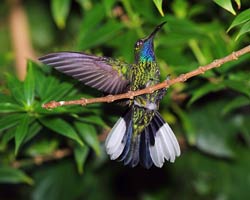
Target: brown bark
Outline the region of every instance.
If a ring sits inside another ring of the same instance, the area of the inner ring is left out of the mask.
[[[15,55],[16,71],[17,75],[20,80],[24,80],[26,73],[26,61],[28,58],[31,59],[35,59],[35,57],[34,53],[30,39],[28,22],[26,14],[24,8],[21,3],[21,0],[11,0],[9,1],[10,5],[10,9],[9,22],[11,38],[14,54]]]

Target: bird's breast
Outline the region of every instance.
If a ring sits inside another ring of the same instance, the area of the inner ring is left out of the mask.
[[[159,73],[159,69],[156,63],[157,62],[148,61],[150,62],[140,62],[132,66],[130,81],[131,85],[130,86],[130,90],[134,91],[137,90],[142,89],[151,85],[153,85],[157,83],[159,83],[159,78],[160,74]]]

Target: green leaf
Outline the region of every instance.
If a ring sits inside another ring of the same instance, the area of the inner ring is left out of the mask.
[[[1,116],[0,121],[0,132],[10,128],[16,125],[17,125],[17,124],[19,121],[20,120],[25,116],[26,116],[26,114],[14,113],[16,114],[12,113],[14,114],[3,115]]]
[[[40,169],[35,171],[36,183],[32,192],[32,199],[37,200],[69,200],[80,199],[85,199],[85,194],[83,198],[82,197],[83,193],[82,192],[85,184],[85,177],[79,176],[73,163],[69,160],[65,160],[61,162],[56,162],[50,165],[45,165]]]
[[[42,78],[42,81],[37,75],[36,80],[37,90],[38,94],[41,98],[42,99],[42,103],[47,102],[51,100],[53,100],[54,97],[55,99],[55,94],[59,86],[59,80],[58,80],[54,77],[50,76],[46,78]],[[40,75],[44,76],[43,75],[42,72]]]
[[[91,47],[99,45],[103,42],[105,41],[112,40],[115,35],[123,28],[123,24],[116,22],[118,21],[113,20],[109,20],[107,23],[103,24],[102,25],[101,27],[97,28],[96,26],[94,27],[91,25],[90,29],[84,31],[80,37],[78,44],[78,48],[82,50],[91,48]]]
[[[191,121],[188,115],[184,112],[176,105],[173,106],[175,111],[178,115],[180,119],[185,130],[188,142],[191,145],[195,145],[196,141],[196,132],[197,132],[195,128],[191,122]]]
[[[169,15],[166,16],[167,26],[171,31],[169,32],[167,37],[163,38],[162,36],[160,39],[164,39],[164,44],[166,43],[169,47],[176,45],[185,45],[187,44],[193,39],[201,41],[202,40],[207,39],[207,31],[206,29],[205,31],[203,26],[199,26],[199,27],[193,22],[189,20],[185,19],[177,19],[176,17]],[[212,29],[217,28],[219,27],[214,25],[213,25]],[[211,32],[211,30],[208,31]]]
[[[236,15],[236,13],[234,9],[233,8],[231,0],[213,0],[213,1],[223,8],[228,11],[234,15]]]
[[[79,34],[79,39],[78,43],[81,43],[82,40],[90,34],[93,29],[102,21],[105,16],[105,14],[106,13],[102,12],[103,6],[101,4],[97,4],[95,7],[95,9],[91,9],[87,11],[86,12],[83,20],[81,26]],[[81,48],[82,45],[80,44],[78,48]],[[83,27],[88,27],[88,29],[87,29]]]
[[[21,104],[21,105],[25,105],[26,97],[25,99],[24,92],[23,83],[16,78],[15,76],[8,74],[7,75],[7,82],[8,88],[10,91],[11,95],[15,100],[17,102]]]
[[[26,183],[31,185],[33,184],[33,180],[23,172],[21,170],[12,168],[10,167],[1,166],[0,169],[0,183]]]
[[[89,150],[89,147],[85,145],[81,146],[77,145],[76,146],[74,149],[74,155],[77,167],[79,173],[82,174],[83,172],[84,163],[85,163]]]
[[[239,96],[229,101],[229,103],[224,106],[223,110],[223,114],[228,114],[230,112],[234,111],[236,109],[246,106],[250,105],[250,99],[244,96]]]
[[[244,11],[237,15],[228,29],[227,32],[231,30],[231,29],[244,23],[245,23],[250,20],[250,9],[248,9]]]
[[[158,10],[162,17],[163,15],[164,17],[164,13],[162,9],[162,0],[153,0],[154,3]]]
[[[24,95],[26,100],[26,104],[28,107],[32,105],[34,100],[35,92],[35,82],[32,63],[30,60],[28,63],[28,68],[26,77],[24,83]]]
[[[20,105],[11,103],[9,102],[0,102],[0,113],[9,113],[23,111],[23,109],[24,108],[20,107]]]
[[[85,123],[79,122],[75,122],[75,126],[78,131],[80,135],[87,144],[92,147],[97,155],[100,155],[100,144],[97,135],[96,130],[93,125],[92,125]]]
[[[238,10],[241,8],[241,0],[233,0],[236,2]]]
[[[15,155],[17,155],[19,149],[25,138],[28,133],[29,121],[29,116],[27,115],[25,115],[19,122],[16,128],[15,133]]]
[[[108,16],[112,17],[112,13],[113,9],[112,8],[116,2],[115,0],[106,0],[101,2],[103,3],[105,9]]]
[[[3,94],[0,93],[0,113],[7,113],[23,111],[24,110],[23,107],[18,104],[11,96]]]
[[[11,127],[13,128],[9,128],[6,132],[5,131],[2,137],[1,138],[0,142],[2,147],[5,148],[10,140],[11,140],[15,137],[14,133],[15,134],[16,127]]]
[[[229,145],[229,141],[235,138],[235,133],[237,130],[230,119],[225,118],[222,114],[222,109],[226,102],[222,99],[215,100],[214,98],[213,103],[206,102],[208,103],[199,106],[190,110],[188,115],[191,119],[192,123],[196,128],[196,146],[201,150],[207,153],[220,157],[226,157],[230,158],[234,157],[233,148]]]
[[[226,86],[230,88],[247,96],[250,97],[250,88],[246,81],[242,80],[225,80],[224,83]]]
[[[52,139],[48,140],[44,139],[41,139],[35,143],[31,144],[26,151],[26,152],[28,155],[33,157],[39,155],[50,155],[57,149],[59,144],[58,140]]]
[[[42,126],[37,120],[33,122],[29,127],[28,134],[26,138],[25,137],[25,142],[29,141],[30,140],[39,133],[39,132],[42,128]]]
[[[67,137],[71,139],[72,139],[77,142],[81,145],[83,145],[83,143],[82,141],[72,126],[68,123],[62,119],[58,118],[41,118],[40,121],[43,125],[57,133]]]
[[[77,120],[87,123],[91,123],[96,125],[101,126],[104,128],[108,126],[106,124],[99,116],[95,115],[89,115],[91,116],[82,117],[84,118],[80,118]]]
[[[48,70],[52,69],[45,65],[41,66],[43,67],[37,66],[33,68],[33,69],[35,77],[34,76],[35,82],[35,89],[38,96],[42,99],[44,98],[44,93],[48,92],[47,91],[46,88],[50,87],[50,80],[48,79],[52,79],[54,80],[57,78],[53,76],[49,76],[46,72],[46,70]]]
[[[225,87],[224,84],[221,83],[217,84],[208,83],[200,87],[194,91],[192,96],[188,103],[188,107],[189,106],[196,101],[202,97],[209,93],[218,91],[224,88]]]
[[[223,157],[229,157],[229,158],[234,156],[234,153],[228,146],[225,142],[224,138],[220,137],[217,136],[219,135],[213,134],[199,134],[197,138],[196,145],[198,148],[204,152],[218,156]],[[211,148],[212,147],[214,148]]]
[[[50,76],[42,79],[38,76],[36,78],[36,83],[38,95],[41,97],[42,101],[42,103],[45,103],[54,100],[60,100],[67,94],[71,91],[72,91],[74,86],[72,83],[66,82],[61,82],[55,77]],[[44,76],[42,73],[40,74],[43,76]]]
[[[175,14],[178,18],[186,18],[187,16],[187,14],[192,14],[190,9],[187,7],[189,6],[187,1],[179,0],[177,0],[173,2],[172,7],[173,10]]]
[[[240,39],[238,38],[240,37],[244,34],[250,32],[250,21],[249,21],[245,23],[241,28],[239,32],[236,37],[236,40]]]
[[[61,29],[65,27],[65,22],[68,16],[70,10],[70,6],[71,0],[52,0],[51,3],[52,13],[54,20],[59,28],[61,28]]]
[[[46,101],[51,100],[60,100],[71,91],[74,90],[74,85],[72,83],[64,82],[64,83],[62,82],[58,82],[58,84],[54,86],[52,86],[50,91],[47,92],[48,97],[47,95]]]

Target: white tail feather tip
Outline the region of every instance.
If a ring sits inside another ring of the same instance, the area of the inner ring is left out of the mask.
[[[154,164],[158,167],[162,167],[164,162],[164,157],[167,161],[168,160],[173,163],[174,162],[176,157],[180,156],[181,153],[179,144],[172,130],[166,122],[156,133],[155,138],[155,143],[154,145],[149,147],[150,153],[150,155]]]
[[[105,145],[107,154],[109,154],[111,159],[114,160],[118,158],[122,152],[126,144],[122,143],[122,140],[126,131],[126,123],[124,119],[122,118],[120,118],[116,123],[110,132],[105,142]]]

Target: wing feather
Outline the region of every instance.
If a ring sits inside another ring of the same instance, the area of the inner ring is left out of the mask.
[[[71,76],[76,79],[81,81],[85,84],[89,86],[110,94],[116,94],[126,92],[129,84],[126,74],[130,66],[129,64],[111,58],[105,57],[99,57],[97,56],[74,52],[60,52],[56,53],[52,53],[39,58],[41,62],[49,66],[53,67],[59,71]]]

